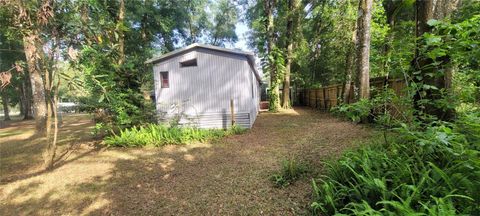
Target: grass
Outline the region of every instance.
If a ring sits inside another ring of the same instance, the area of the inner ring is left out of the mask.
[[[71,149],[56,165],[54,171],[39,173],[36,169],[37,165],[41,165],[41,155],[45,146],[44,140],[29,138],[34,127],[33,121],[13,123],[8,127],[0,129],[0,134],[9,131],[22,131],[23,135],[13,135],[0,140],[0,172],[2,180],[0,184],[0,215],[178,215],[302,215],[308,213],[310,189],[310,180],[305,177],[299,178],[294,183],[281,190],[272,188],[272,182],[268,179],[272,172],[282,169],[279,161],[291,155],[302,155],[302,161],[312,166],[320,166],[319,159],[335,156],[357,144],[356,140],[364,139],[370,136],[370,129],[334,119],[331,115],[307,109],[298,109],[280,113],[263,113],[259,115],[252,130],[241,135],[223,137],[213,142],[195,142],[188,145],[169,145],[158,148],[106,148],[102,145],[93,145],[91,131],[94,125],[87,115],[64,116],[64,125],[60,131],[60,145],[58,153],[62,154],[67,149]]]
[[[228,135],[241,134],[247,130],[238,126],[234,126],[227,130],[217,129],[203,129],[187,127],[171,127],[164,125],[150,124],[146,126],[135,127],[121,131],[119,135],[115,135],[104,138],[104,142],[107,146],[126,147],[151,146],[157,147],[167,145],[172,145],[187,144],[193,142],[203,142],[223,137]]]
[[[282,161],[281,171],[277,173],[272,175],[270,178],[273,183],[276,187],[285,187],[293,183],[297,180],[303,176],[309,171],[308,167],[304,162],[300,162],[294,158],[290,159],[291,160],[286,159]]]

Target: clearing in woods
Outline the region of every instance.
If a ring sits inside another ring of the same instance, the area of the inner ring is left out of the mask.
[[[93,125],[88,115],[76,115],[66,116],[60,136],[59,159],[54,170],[50,172],[38,172],[44,147],[42,139],[33,138],[33,122],[14,122],[0,130],[0,169],[1,173],[0,186],[0,215],[39,215],[62,214],[74,215],[83,214],[96,215],[111,214],[115,215],[230,214],[301,214],[307,211],[311,197],[310,178],[318,174],[314,173],[285,188],[275,188],[268,178],[280,169],[281,160],[294,157],[309,164],[316,170],[320,170],[322,161],[339,154],[345,149],[353,147],[371,135],[370,129],[339,120],[328,114],[305,108],[296,108],[295,110],[274,114],[261,112],[253,129],[244,134],[227,137],[213,142],[158,148],[104,148],[98,145],[89,133]]]

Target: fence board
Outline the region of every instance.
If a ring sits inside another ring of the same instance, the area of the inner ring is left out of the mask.
[[[302,89],[298,91],[299,97],[303,99],[299,104],[323,110],[329,110],[333,107],[339,105],[343,97],[344,88],[344,84],[335,84],[319,88],[311,89]],[[397,95],[401,96],[404,95],[403,89],[406,87],[404,80],[400,79],[388,79],[387,81],[385,77],[379,77],[377,78],[372,78],[370,81],[370,85],[376,89],[383,89],[386,83]],[[352,84],[350,90],[350,96],[347,103],[355,103],[354,90],[354,85]]]

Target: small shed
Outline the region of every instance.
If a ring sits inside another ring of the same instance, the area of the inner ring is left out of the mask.
[[[158,117],[160,122],[174,122],[184,125],[202,128],[229,128],[232,124],[232,115],[236,124],[246,128],[251,128],[259,111],[261,77],[256,69],[253,53],[219,47],[209,45],[193,44],[188,46],[148,60],[145,62],[153,65],[155,88],[155,100]]]

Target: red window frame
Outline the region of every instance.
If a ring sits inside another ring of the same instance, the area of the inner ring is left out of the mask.
[[[161,88],[169,88],[169,75],[168,71],[162,71],[164,72],[160,72],[160,78],[161,84]]]

